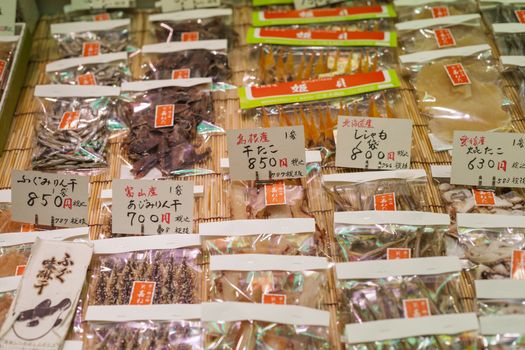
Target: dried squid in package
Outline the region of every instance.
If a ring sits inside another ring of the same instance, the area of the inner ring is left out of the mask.
[[[521,0],[480,0],[479,6],[484,18],[489,24],[498,23],[523,23],[523,10],[525,10],[525,1]]]
[[[463,47],[422,52],[400,56],[401,61],[409,73],[411,82],[416,91],[418,106],[423,115],[429,118],[429,125],[431,140],[434,150],[438,151],[450,149],[454,130],[479,131],[487,131],[502,130],[509,126],[510,118],[508,111],[510,101],[506,98],[501,82],[501,75],[488,45],[475,45]]]
[[[230,349],[257,350],[293,349],[316,350],[330,350],[329,331],[330,316],[329,312],[295,305],[285,305],[259,304],[236,302],[225,302],[221,303],[203,303],[202,316],[205,332],[205,348],[209,350]]]
[[[400,22],[415,20],[434,18],[476,13],[478,12],[478,6],[477,1],[473,0],[421,0],[417,1],[411,0],[394,0],[394,4]]]
[[[337,244],[338,257],[343,261],[355,261],[392,259],[401,257],[408,258],[416,258],[446,255],[445,238],[450,222],[450,217],[446,214],[407,211],[403,212],[391,211],[358,211],[356,212],[336,212],[334,218],[335,226],[334,231]]]
[[[5,320],[10,308],[12,303],[21,278],[20,276],[12,276],[8,277],[0,278],[0,328],[1,328]]]
[[[493,23],[493,29],[494,35],[500,56],[521,56],[525,55],[525,25],[521,23]],[[525,19],[525,3],[524,5],[524,21]]]
[[[6,87],[8,78],[12,63],[14,59],[14,55],[17,47],[19,36],[0,36],[0,99],[1,99],[3,91]]]

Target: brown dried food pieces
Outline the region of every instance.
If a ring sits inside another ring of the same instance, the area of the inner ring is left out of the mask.
[[[3,324],[9,311],[14,298],[13,293],[9,292],[4,292],[6,293],[0,293],[0,326],[1,328]]]
[[[32,244],[23,244],[15,246],[7,247],[0,247],[0,278],[2,277],[15,276],[17,273],[19,268],[26,265],[30,255],[31,249]]]

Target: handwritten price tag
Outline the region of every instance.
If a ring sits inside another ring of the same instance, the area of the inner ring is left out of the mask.
[[[455,131],[454,134],[452,159],[451,184],[494,187],[525,187],[525,134]]]
[[[340,116],[338,120],[337,138],[336,149],[336,166],[343,167],[366,169],[406,169],[410,168],[411,142],[412,138],[412,121],[404,119],[370,118],[366,117],[350,117]]]
[[[62,175],[30,171],[23,171],[13,170],[11,183],[12,191],[13,220],[23,222],[62,227],[79,227],[88,225],[88,190],[89,178],[85,176]]]
[[[235,180],[261,180],[295,178],[300,178],[306,176],[304,130],[303,126],[292,126],[290,127],[281,127],[235,130],[227,130],[228,149],[231,178]]]
[[[164,181],[146,180],[113,180],[113,218],[112,222],[113,232],[127,234],[187,234],[192,233],[193,225],[193,208],[194,204],[193,189],[193,182],[187,181],[174,181],[168,180]]]
[[[9,35],[15,35],[15,27],[17,0],[2,0],[0,3],[0,36]]]

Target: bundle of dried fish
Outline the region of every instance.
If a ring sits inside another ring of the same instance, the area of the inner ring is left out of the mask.
[[[205,40],[182,42],[175,42],[147,45],[143,46],[142,51],[143,56],[141,68],[142,72],[141,77],[144,80],[199,78],[204,77],[208,77],[212,78],[214,82],[225,82],[229,80],[231,76],[231,70],[228,64],[228,57],[226,53],[227,45],[227,40]]]
[[[223,131],[212,124],[215,118],[212,112],[212,99],[209,88],[212,78],[193,78],[191,79],[161,80],[141,82],[124,83],[121,90],[126,93],[128,116],[130,123],[130,131],[125,142],[127,153],[133,164],[132,173],[138,178],[145,176],[150,170],[156,167],[166,176],[186,173],[197,165],[207,160],[211,153],[211,148],[204,148],[204,134]],[[203,133],[198,129],[204,129]]]
[[[346,173],[326,175],[322,177],[323,185],[328,194],[333,198],[337,211],[346,211],[381,210],[392,211],[396,210],[407,211],[428,211],[430,203],[425,170],[413,169],[411,170],[378,171],[355,173]]]
[[[0,99],[3,91],[6,87],[12,62],[14,58],[14,53],[16,49],[19,37],[20,36],[0,36]]]
[[[394,4],[396,8],[397,15],[400,22],[422,19],[437,18],[442,17],[459,15],[477,13],[478,9],[477,1],[473,0],[457,0],[453,1],[447,0],[425,0],[421,1],[405,0],[394,0]]]
[[[161,304],[192,304],[201,302],[201,271],[199,267],[200,251],[198,247],[200,243],[197,235],[161,235],[155,236],[129,237],[95,241],[94,251],[96,255],[93,267],[92,282],[89,289],[88,300],[89,305]]]
[[[493,0],[480,0],[480,10],[483,15],[485,20],[490,24],[497,23],[511,23],[522,22],[522,12],[521,11],[525,10],[525,5],[522,1],[516,0],[517,1]]]
[[[3,278],[0,279],[0,327],[2,327],[8,313],[13,300],[20,281],[20,275],[15,277]]]
[[[228,349],[259,350],[292,349],[317,350],[330,350],[329,331],[329,312],[292,305],[270,305],[234,302],[224,302],[222,303],[204,303],[202,312],[205,323],[205,349],[211,350]]]
[[[429,118],[429,128],[434,139],[433,148],[437,151],[451,149],[453,132],[457,130],[478,131],[491,131],[507,127],[510,120],[508,110],[510,102],[505,96],[501,81],[501,76],[488,45],[475,45],[459,48],[444,49],[417,53],[399,56],[401,61],[407,69],[411,77],[411,82],[416,90],[419,108],[422,113]]]
[[[521,56],[525,55],[525,26],[521,23],[494,23],[493,26],[494,35],[498,49],[500,55],[517,56]]]
[[[131,80],[131,72],[128,66],[128,56],[126,52],[121,52],[78,58],[69,58],[53,62],[46,65],[46,72],[49,79],[53,84],[91,85],[119,86],[124,82]]]
[[[334,218],[336,240],[338,244],[338,256],[344,261],[354,261],[428,257],[445,255],[446,251],[444,239],[451,221],[447,214],[440,214],[421,212],[360,211],[358,212],[336,212]]]
[[[57,43],[59,55],[63,58],[85,56],[95,56],[100,54],[126,51],[129,44],[129,33],[130,19],[122,19],[120,20],[114,20],[87,22],[79,22],[59,23],[51,25],[51,34]]]
[[[119,112],[114,109],[120,92],[119,88],[103,86],[38,85],[35,90],[35,96],[40,98],[43,112],[37,131],[37,137],[32,162],[33,170],[59,170],[84,172],[102,168],[107,166],[106,147],[110,133],[109,126],[114,115]]]

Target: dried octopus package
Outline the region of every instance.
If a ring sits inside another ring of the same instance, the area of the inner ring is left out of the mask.
[[[401,54],[408,54],[421,51],[435,50],[454,47],[459,47],[484,44],[488,44],[488,40],[482,26],[481,16],[478,14],[449,16],[422,20],[417,20],[399,23],[396,26],[399,32],[399,45]]]
[[[317,350],[330,350],[329,332],[330,312],[294,305],[283,305],[234,302],[223,302],[221,303],[205,303],[202,307],[202,315],[205,331],[205,349],[211,350],[228,349],[259,350],[292,349]]]
[[[2,327],[14,298],[17,289],[21,278],[20,276],[12,276],[10,277],[6,277],[0,278],[0,328]]]
[[[506,0],[480,0],[479,8],[484,18],[489,24],[498,23],[523,23],[523,10],[525,10],[525,1],[521,0],[514,0],[510,1]]]
[[[388,260],[399,258],[419,258],[446,255],[445,238],[451,221],[447,214],[407,211],[402,212],[392,211],[357,211],[355,212],[335,212],[334,217],[334,232],[337,244],[338,257],[343,261]]]
[[[46,73],[52,84],[89,85],[120,86],[124,82],[131,80],[131,72],[128,66],[128,56],[126,52],[121,52],[76,58],[69,58],[53,62],[46,65]]]
[[[510,119],[509,113],[510,103],[503,90],[501,74],[488,45],[476,45],[463,47],[421,52],[399,56],[410,76],[410,80],[416,91],[418,106],[422,114],[429,118],[430,140],[435,151],[439,151],[451,149],[452,138],[454,130],[479,131],[491,131],[504,129],[508,126]]]
[[[353,324],[346,325],[345,334],[343,338],[346,343],[346,350],[393,349],[419,350],[424,349],[449,349],[453,350],[472,349],[478,349],[478,341],[479,337],[477,316],[473,313],[442,315],[433,316],[372,321],[367,323]]]
[[[100,54],[120,52],[127,50],[129,43],[129,35],[130,19],[121,19],[119,20],[59,23],[51,25],[51,33],[57,44],[59,56],[62,58],[85,56],[95,56]]]
[[[525,55],[525,25],[521,23],[493,23],[493,29],[494,35],[498,49],[500,55],[511,56],[521,56]]]
[[[107,167],[107,145],[112,128],[123,129],[122,123],[118,122],[120,111],[116,108],[120,90],[116,87],[102,86],[38,85],[35,90],[35,96],[39,98],[43,112],[37,127],[37,136],[32,158],[32,166],[34,170],[86,172],[93,172]]]
[[[363,211],[367,210],[384,211],[427,211],[431,204],[430,195],[427,184],[426,172],[421,169],[413,169],[409,170],[375,171],[356,173],[344,173],[323,175],[322,179],[324,188],[332,198],[337,211]]]
[[[519,278],[525,277],[525,267],[519,264],[521,254],[525,246],[525,217],[521,216],[474,214],[458,214],[457,218],[458,236],[458,248],[455,254],[467,261],[467,269],[475,279],[496,279]]]
[[[8,78],[11,66],[14,59],[14,55],[18,44],[19,36],[0,36],[0,99],[3,91],[6,87]]]
[[[412,0],[394,0],[394,5],[400,22],[425,19],[436,18],[459,15],[477,13],[478,9],[477,1],[473,0],[420,0],[416,1]]]
[[[294,218],[290,219],[233,220],[210,223],[200,223],[199,228],[199,233],[203,240],[203,247],[208,254],[212,255],[235,254],[248,254],[252,253],[267,254],[298,255],[317,255],[319,235],[313,218]]]
[[[465,312],[467,308],[461,293],[461,267],[460,260],[456,257],[429,257],[423,258],[365,261],[342,263],[336,264],[336,270],[338,297],[338,321],[341,325],[407,317],[449,314]]]
[[[227,39],[228,45],[232,47],[236,46],[239,42],[239,34],[235,31],[231,25],[232,9],[222,8],[216,8],[212,9],[201,9],[149,15],[149,21],[152,25],[156,39],[160,42],[208,40]]]
[[[143,305],[139,307],[135,305],[101,306],[89,306],[86,315],[87,326],[84,346],[88,349],[138,349],[203,350],[203,339],[201,321],[201,306],[197,304],[167,304],[165,305]]]
[[[158,168],[164,176],[194,173],[210,173],[211,169],[201,168],[211,156],[211,147],[206,146],[206,142],[213,133],[223,133],[222,129],[213,124],[217,121],[213,112],[212,98],[210,88],[211,78],[180,79],[158,80],[126,83],[122,85],[130,127],[130,131],[125,142],[125,147],[127,154],[133,165],[132,173],[138,178],[146,176],[151,169]]]
[[[223,39],[217,39],[215,40],[205,40],[173,42],[154,44],[143,46],[142,51],[141,79],[146,80],[173,79],[202,78],[210,77],[215,82],[226,82],[230,80],[232,73],[228,63],[227,46],[227,40]]]
[[[93,272],[88,295],[88,305],[131,305],[154,304],[195,304],[201,301],[201,279],[199,239],[198,235],[171,235],[163,235],[106,239],[95,241],[94,253]]]
[[[273,254],[235,254],[231,255],[213,255],[210,259],[208,300],[214,302],[245,302],[252,303],[296,305],[320,309],[327,300],[328,269],[329,265],[327,259],[322,257],[277,255]]]

